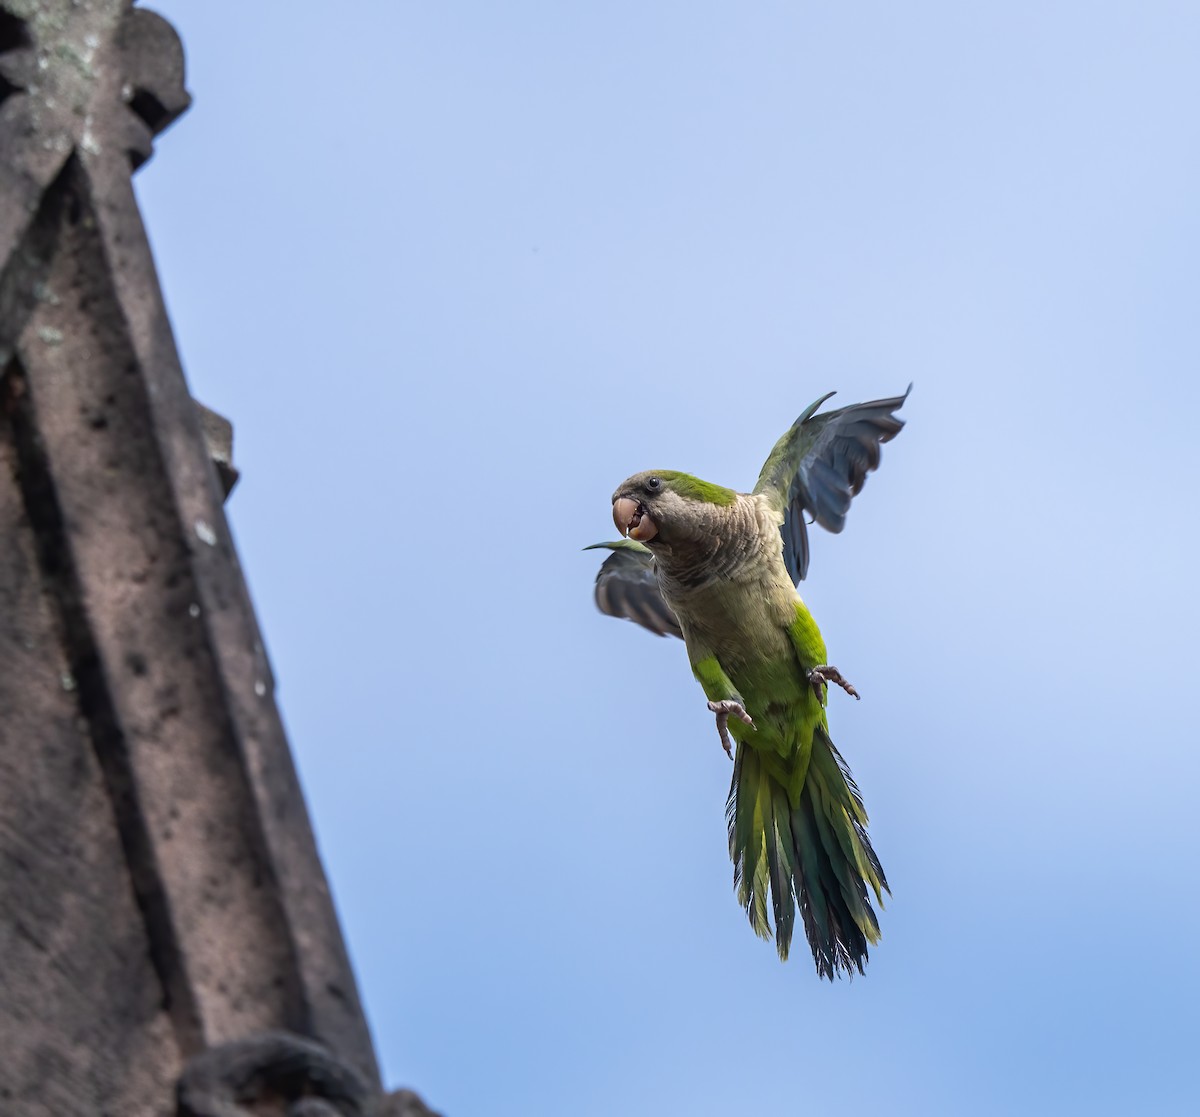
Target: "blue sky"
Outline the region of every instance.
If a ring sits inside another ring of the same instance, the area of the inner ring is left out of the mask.
[[[1200,1021],[1198,821],[1196,425],[1200,415],[1200,11],[1193,3],[633,4],[191,4],[157,3],[185,38],[194,104],[136,180],[192,391],[235,421],[242,481],[228,508],[280,685],[279,696],[389,1084],[412,1084],[449,1117],[819,1111],[864,1105],[893,1115],[1181,1113],[1194,1099],[1194,1041]],[[612,536],[608,496],[629,472],[665,466],[745,489],[777,436],[812,399],[834,388],[842,404],[899,392],[913,380],[907,423],[836,537],[817,534],[805,597],[862,703],[833,699],[831,730],[863,788],[893,895],[865,979],[821,983],[801,950],[783,967],[735,905],[722,816],[730,769],[680,647],[594,613],[589,543]]]

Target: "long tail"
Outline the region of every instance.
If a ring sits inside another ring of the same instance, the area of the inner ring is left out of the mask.
[[[736,891],[757,934],[769,939],[772,933],[767,911],[769,892],[778,954],[786,961],[791,943],[797,904],[819,974],[832,980],[839,971],[863,973],[869,946],[879,940],[879,925],[868,894],[869,885],[880,905],[889,885],[866,831],[868,819],[858,787],[823,726],[815,726],[811,755],[796,802],[789,798],[787,767],[777,755],[762,754],[744,743],[739,746],[726,810]]]

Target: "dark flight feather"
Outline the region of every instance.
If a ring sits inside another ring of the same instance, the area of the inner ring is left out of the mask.
[[[595,602],[600,611],[609,616],[631,620],[659,636],[671,635],[682,639],[682,632],[677,619],[659,591],[653,557],[649,550],[635,541],[624,540],[617,542],[596,544],[584,549],[607,549],[612,552],[601,565],[595,584]]]
[[[754,492],[775,494],[782,504],[785,519],[781,528],[785,563],[795,583],[803,580],[807,572],[809,552],[805,520],[806,514],[831,533],[841,533],[853,497],[862,490],[867,474],[880,466],[881,445],[895,437],[905,425],[895,414],[910,393],[911,387],[901,396],[858,404],[819,415],[814,412],[830,395],[809,406],[777,443],[760,473]]]

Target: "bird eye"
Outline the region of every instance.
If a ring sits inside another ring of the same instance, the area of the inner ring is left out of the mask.
[[[646,482],[645,488],[651,492],[657,492],[661,487],[661,479],[657,477],[651,477]]]

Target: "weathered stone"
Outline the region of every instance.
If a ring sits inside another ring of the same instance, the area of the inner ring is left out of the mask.
[[[383,1096],[371,1088],[352,1068],[319,1044],[282,1032],[269,1032],[210,1049],[189,1062],[179,1081],[177,1117],[263,1117],[267,1114],[284,1114],[288,1117],[438,1117],[413,1091],[401,1090]]]
[[[0,0],[0,540],[0,1008],[0,1115],[165,1115],[185,1065],[195,1087],[210,1049],[252,1052],[252,1082],[284,1084],[295,1117],[327,1112],[421,1112],[419,1099],[383,1098],[369,1037],[274,698],[274,684],[221,505],[234,480],[231,427],[188,395],[130,180],[130,171],[150,156],[152,137],[187,108],[182,49],[166,21],[120,0]],[[208,1090],[231,1114],[247,1112],[234,1091]],[[280,1080],[270,1055],[291,1051],[293,1068]]]
[[[224,496],[227,500],[240,475],[233,463],[233,428],[228,419],[197,402],[196,406],[209,456],[216,468]]]

